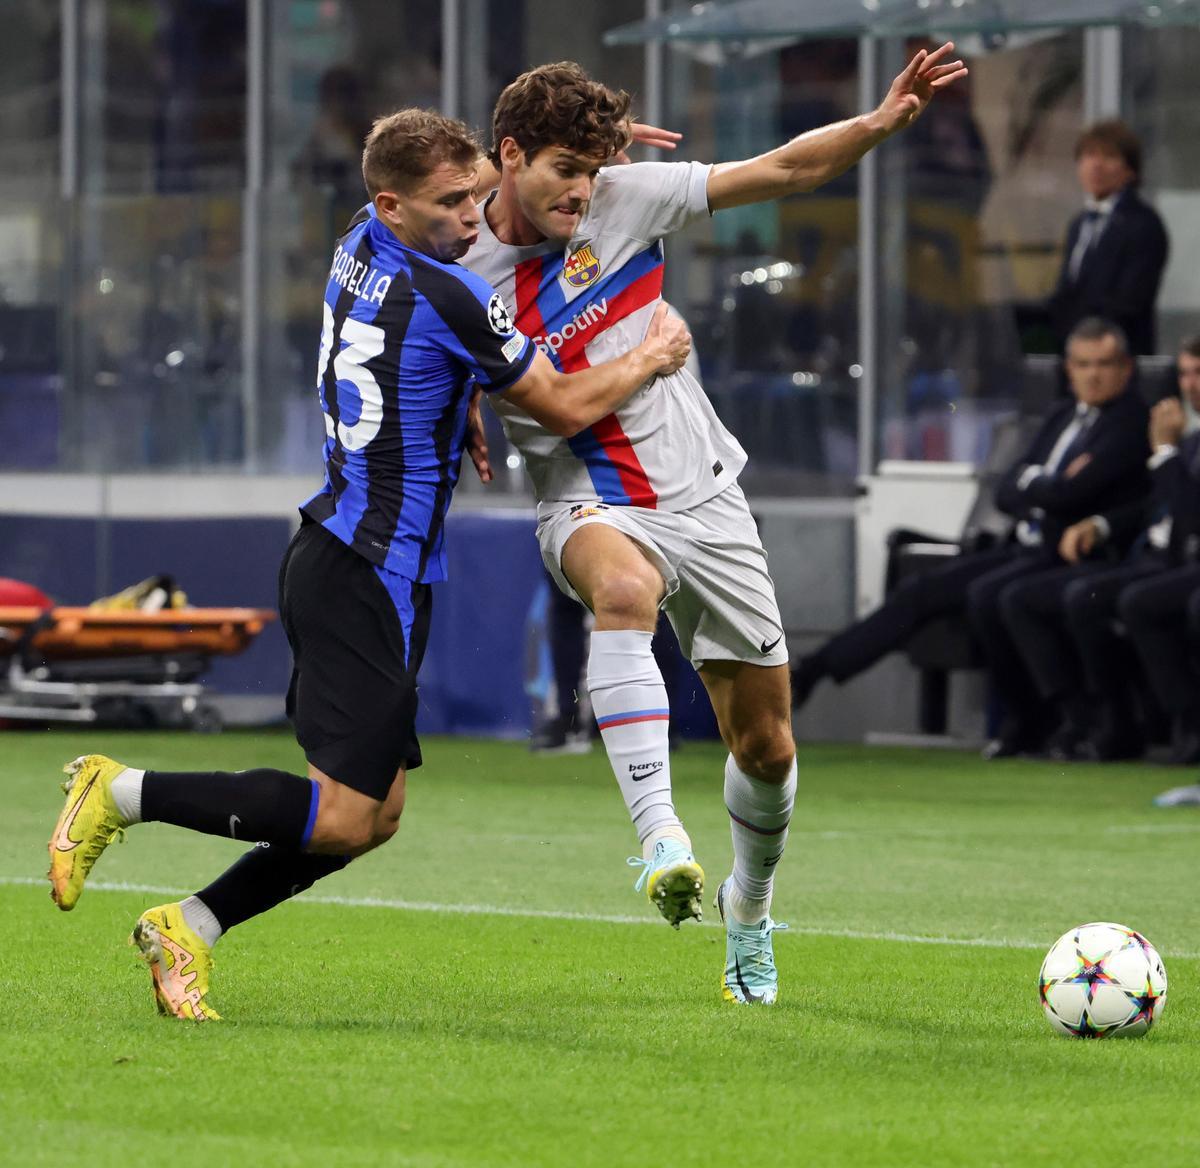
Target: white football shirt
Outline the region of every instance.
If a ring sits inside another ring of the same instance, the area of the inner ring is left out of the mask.
[[[662,293],[664,237],[708,212],[706,188],[710,167],[702,164],[649,162],[601,169],[586,212],[567,246],[549,240],[522,248],[501,243],[488,226],[485,205],[478,242],[459,263],[485,278],[514,310],[517,329],[535,341],[561,371],[568,373],[618,357],[641,343]],[[540,506],[593,501],[679,511],[710,499],[734,481],[747,460],[743,449],[720,421],[698,381],[685,369],[642,385],[616,412],[568,440],[548,432],[520,409],[501,399],[491,399],[509,438],[524,456]]]

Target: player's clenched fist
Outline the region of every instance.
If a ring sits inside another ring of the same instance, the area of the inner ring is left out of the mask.
[[[672,374],[683,366],[691,352],[691,335],[685,323],[677,317],[670,316],[667,303],[660,302],[656,309],[644,342],[648,352],[657,362],[656,374]]]

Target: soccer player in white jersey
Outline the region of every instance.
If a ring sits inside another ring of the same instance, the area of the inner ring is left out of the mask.
[[[723,996],[732,1002],[772,1004],[778,994],[770,912],[773,874],[782,854],[796,789],[796,759],[791,730],[787,647],[764,552],[737,477],[747,458],[692,376],[679,370],[652,392],[635,393],[613,414],[570,438],[561,438],[497,401],[509,438],[523,454],[538,501],[538,537],[545,563],[560,587],[586,604],[596,616],[587,671],[590,697],[610,760],[643,848],[638,884],[673,926],[699,914],[704,875],[673,805],[668,748],[668,700],[650,645],[659,609],[664,607],[711,698],[728,752],[723,785],[733,839],[734,867],[715,898],[728,932]],[[483,205],[479,241],[462,262],[492,283],[516,310],[517,325],[564,371],[581,369],[624,351],[640,339],[662,291],[663,238],[705,214],[814,189],[854,165],[865,153],[916,118],[935,94],[967,72],[948,44],[916,55],[872,112],[809,132],[761,156],[734,163],[649,163],[604,167],[629,141],[629,97],[593,81],[572,61],[544,66],[523,74],[502,92],[494,113],[491,161],[500,171],[499,188]]]

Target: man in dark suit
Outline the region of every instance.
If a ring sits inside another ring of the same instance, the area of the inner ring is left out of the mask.
[[[1064,532],[1058,550],[1066,564],[1010,585],[999,596],[1004,623],[1047,707],[1056,709],[1062,722],[1050,745],[1056,757],[1089,757],[1101,760],[1136,757],[1144,751],[1146,702],[1139,700],[1136,683],[1144,672],[1161,707],[1173,720],[1173,758],[1180,763],[1200,759],[1199,681],[1191,668],[1186,639],[1186,604],[1200,582],[1200,431],[1184,437],[1185,415],[1179,398],[1169,397],[1156,404],[1150,415],[1149,440],[1154,491],[1145,505],[1126,505],[1082,519]],[[1185,345],[1179,357],[1179,388],[1188,401],[1200,407],[1200,338]],[[1099,548],[1128,544],[1134,534],[1133,549],[1120,566],[1107,566],[1096,557]],[[1129,635],[1121,636],[1118,615]]]
[[[991,619],[995,595],[1002,585],[1059,563],[1056,550],[1063,530],[1083,517],[1139,500],[1147,491],[1146,407],[1129,385],[1133,367],[1121,329],[1108,322],[1088,319],[1077,326],[1069,340],[1067,368],[1075,400],[1054,410],[1021,458],[1011,467],[997,489],[996,504],[1016,521],[1009,538],[997,546],[959,555],[898,585],[880,608],[847,628],[797,664],[792,673],[793,705],[802,705],[818,681],[829,676],[841,684],[902,645],[918,628],[937,617],[964,609],[970,596],[974,628],[989,659],[1002,672],[1003,696],[1011,705],[1012,723],[1000,754],[1035,747],[1043,732],[1026,706],[1031,689],[1020,658],[1004,644],[1006,633]]]
[[[1157,700],[1171,720],[1173,762],[1191,764],[1200,761],[1200,672],[1196,669],[1192,629],[1200,584],[1200,430],[1185,435],[1185,417],[1178,404],[1169,399],[1156,406],[1152,434],[1156,480],[1167,484],[1177,502],[1170,534],[1171,547],[1176,551],[1174,565],[1159,576],[1123,590],[1118,601],[1119,614]],[[1200,334],[1184,343],[1178,357],[1179,391],[1194,413],[1200,413]]]
[[[1134,356],[1155,352],[1155,302],[1168,254],[1168,238],[1160,216],[1138,193],[1141,170],[1141,145],[1135,134],[1121,121],[1103,121],[1086,128],[1076,143],[1077,174],[1086,196],[1084,209],[1070,222],[1065,240],[1062,267],[1047,306],[1060,350],[1074,326],[1085,317],[1098,316],[1112,321],[1123,328]]]

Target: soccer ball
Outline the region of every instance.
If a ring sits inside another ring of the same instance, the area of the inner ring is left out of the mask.
[[[1057,1033],[1070,1037],[1090,1038],[1144,1035],[1163,1012],[1167,991],[1167,974],[1158,952],[1141,934],[1125,926],[1102,922],[1081,925],[1063,935],[1050,949],[1039,972],[1039,994],[1046,1016]]]

